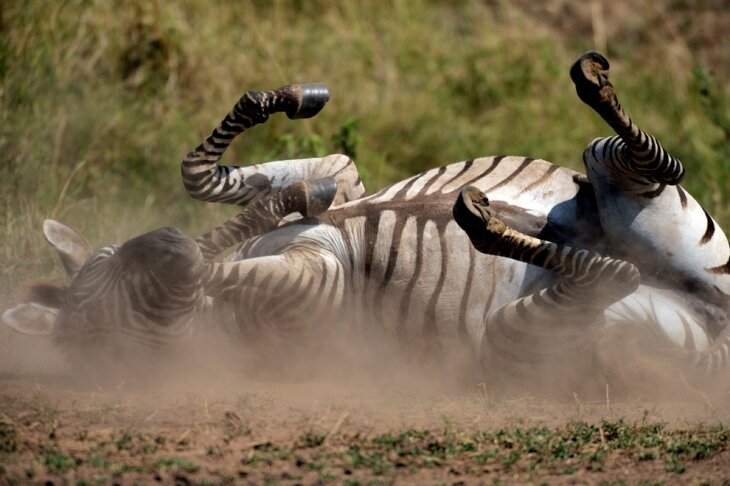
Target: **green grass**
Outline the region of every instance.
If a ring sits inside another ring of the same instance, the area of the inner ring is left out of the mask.
[[[3,6],[0,35],[0,230],[5,242],[0,248],[0,295],[15,290],[22,281],[61,274],[40,234],[41,220],[53,216],[76,227],[98,246],[162,225],[177,225],[190,234],[200,233],[235,210],[191,201],[181,189],[178,165],[181,158],[205,136],[246,89],[271,88],[291,82],[323,81],[329,84],[333,100],[315,120],[295,123],[280,116],[246,134],[225,156],[228,162],[239,164],[344,151],[355,156],[365,182],[371,191],[405,176],[438,165],[482,155],[515,154],[544,158],[579,169],[582,150],[592,138],[610,133],[606,126],[576,99],[567,72],[575,58],[593,45],[591,33],[551,28],[540,13],[519,3],[449,2],[414,0],[381,3],[376,10],[365,2],[249,2],[244,5],[187,0],[180,2],[87,2],[76,0],[54,4],[33,0]],[[618,25],[609,41],[612,75],[624,104],[639,124],[654,132],[688,167],[687,187],[726,228],[730,222],[728,203],[730,167],[728,87],[711,76],[709,63],[681,37],[692,33],[692,10],[673,21],[671,46],[661,32],[646,33],[653,11],[628,26]],[[666,18],[656,28],[668,30]]]
[[[518,478],[534,480],[576,474],[583,478],[609,478],[628,464],[645,464],[644,475],[653,474],[660,480],[677,480],[679,474],[694,468],[707,474],[702,463],[728,451],[730,430],[723,426],[676,429],[661,423],[629,423],[622,419],[604,420],[595,423],[577,422],[558,427],[507,427],[495,430],[468,431],[464,430],[406,429],[373,436],[339,436],[315,444],[304,440],[284,440],[252,445],[235,451],[233,460],[214,467],[209,463],[198,464],[190,458],[142,448],[126,449],[129,453],[112,459],[91,451],[84,459],[52,442],[40,444],[39,461],[46,474],[70,477],[93,483],[95,478],[106,477],[133,479],[187,475],[189,479],[211,481],[215,477],[226,477],[238,468],[238,476],[276,480],[270,471],[280,471],[283,479],[302,478],[314,474],[326,481],[344,481],[350,484],[367,484],[374,479],[388,482],[432,470],[435,478],[447,471],[449,475],[478,476],[488,471],[491,478]],[[0,461],[12,466],[13,473],[5,472],[7,481],[21,480],[13,459],[16,450],[2,450]],[[178,450],[187,455],[193,451],[185,447]],[[227,442],[223,440],[215,447],[222,447]],[[25,474],[29,478],[37,472]]]
[[[15,428],[11,424],[0,421],[0,453],[10,453],[16,451],[17,447],[17,434]]]

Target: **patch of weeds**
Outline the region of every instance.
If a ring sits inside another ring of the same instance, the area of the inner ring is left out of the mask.
[[[11,424],[4,422],[0,422],[0,453],[9,453],[17,451],[17,434],[15,428]]]
[[[313,432],[308,432],[301,436],[299,440],[303,447],[310,448],[318,447],[322,445],[326,439],[326,435],[322,434],[318,434]]]
[[[114,443],[116,447],[117,451],[128,450],[132,448],[132,444],[133,436],[128,432],[126,431],[118,435],[114,433],[113,437]]]
[[[551,454],[553,458],[560,460],[564,460],[570,458],[574,456],[576,447],[574,443],[568,438],[562,437],[558,437],[556,442],[551,448]]]
[[[198,472],[200,467],[183,458],[161,458],[155,463],[154,470],[161,471],[171,469],[177,471],[185,472],[191,474]]]
[[[246,456],[241,459],[241,464],[249,466],[254,465],[267,459],[266,455],[255,451],[256,450],[250,450]]]
[[[114,467],[111,472],[112,477],[118,478],[128,473],[140,473],[144,472],[143,468],[139,466],[126,464],[122,464]]]
[[[324,470],[324,469],[327,465],[326,463],[316,462],[311,462],[307,464],[307,468],[311,470],[316,472],[320,472]]]
[[[424,467],[431,468],[440,466],[442,463],[441,459],[437,457],[429,455],[424,455],[420,456],[420,458],[423,463]]]
[[[377,436],[372,439],[372,443],[379,446],[382,446],[388,449],[393,449],[402,446],[405,434],[394,435],[389,433],[385,433]]]
[[[480,464],[484,464],[494,459],[498,456],[499,452],[499,448],[490,448],[473,457],[475,461]]]
[[[353,445],[347,449],[346,453],[352,466],[358,468],[369,468],[376,474],[382,474],[389,471],[392,467],[390,463],[383,452],[378,450],[370,451],[362,448],[358,445]]]
[[[47,454],[42,457],[41,462],[45,465],[49,472],[64,472],[75,468],[77,464],[77,460],[72,456],[60,453],[54,453],[50,454]]]
[[[585,456],[585,461],[589,463],[590,469],[594,471],[598,471],[602,470],[602,465],[605,459],[604,453],[599,450],[597,450],[590,453]]]
[[[92,454],[87,458],[88,463],[93,467],[102,469],[106,469],[109,465],[109,462],[106,457],[102,456],[98,454]]]
[[[286,461],[287,460],[291,457],[293,450],[285,447],[283,448],[277,448],[273,451],[272,456],[273,459]]]
[[[329,469],[325,469],[325,470],[320,472],[320,479],[326,482],[330,482],[335,480],[338,476],[337,475],[333,470]]]
[[[239,415],[231,411],[227,411],[224,415],[224,424],[223,424],[225,436],[228,441],[243,435],[249,435],[251,431],[250,427],[242,421]]]
[[[644,451],[639,454],[638,459],[640,461],[652,461],[656,459],[657,457],[656,453],[653,451]]]
[[[501,464],[506,467],[509,467],[513,465],[520,459],[522,455],[518,450],[512,450],[504,456],[501,460]]]
[[[675,458],[670,458],[665,468],[667,472],[676,473],[681,473],[685,472],[686,468],[684,465]]]
[[[637,436],[636,426],[631,426],[624,423],[623,418],[615,422],[602,421],[602,427],[605,440],[610,443],[612,448],[623,449],[630,449],[636,446]]]
[[[270,465],[276,460],[289,458],[290,450],[285,448],[279,448],[269,441],[265,441],[254,445],[252,449],[248,453],[241,461],[242,464],[247,465],[252,465],[260,462],[264,462]]]
[[[220,447],[216,445],[211,445],[213,446],[207,446],[206,449],[206,455],[210,457],[217,458],[222,458],[225,454],[225,453]]]

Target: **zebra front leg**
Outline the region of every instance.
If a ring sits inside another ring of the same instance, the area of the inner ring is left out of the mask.
[[[242,244],[248,239],[276,228],[286,216],[298,212],[305,217],[313,217],[327,210],[330,206],[336,194],[337,188],[335,179],[331,177],[320,179],[295,183],[286,187],[279,192],[265,196],[246,207],[243,211],[204,235],[196,239],[204,258],[209,261],[219,254],[232,246]]]
[[[186,156],[181,165],[183,184],[190,195],[194,198],[206,201],[245,205],[256,199],[295,182],[326,177],[335,177],[338,189],[334,203],[338,204],[362,196],[364,189],[354,164],[347,156],[339,155],[293,161],[277,161],[245,167],[223,166],[219,164],[221,157],[236,136],[255,125],[264,123],[272,113],[284,112],[291,118],[307,118],[316,115],[324,106],[329,98],[329,92],[324,84],[305,84],[288,86],[267,92],[250,91],[245,93],[234,107],[206,140]]]
[[[667,185],[676,185],[683,179],[685,171],[680,161],[669,154],[653,136],[646,133],[636,126],[624,110],[618,100],[613,86],[608,78],[609,61],[597,52],[588,52],[579,58],[569,71],[580,99],[596,111],[617,133],[620,139],[604,139],[603,143],[608,147],[600,147],[603,153],[610,152],[611,156],[608,162],[615,164],[615,170],[638,181],[644,179],[646,183],[655,183]]]
[[[205,292],[217,301],[223,301],[232,305],[235,315],[234,328],[249,342],[301,344],[304,339],[316,337],[328,332],[342,304],[345,290],[345,274],[339,261],[331,254],[320,249],[301,247],[288,250],[278,255],[271,255],[230,262],[210,264],[204,284]]]
[[[487,197],[475,187],[465,187],[457,199],[453,212],[456,221],[469,237],[474,247],[482,253],[513,259],[538,266],[554,272],[562,277],[556,284],[516,300],[499,308],[488,317],[482,347],[484,362],[488,368],[498,367],[513,378],[516,374],[521,379],[530,379],[547,366],[555,373],[566,378],[576,367],[581,369],[580,355],[590,361],[592,345],[603,322],[603,313],[608,306],[634,291],[639,284],[640,276],[636,267],[628,262],[602,256],[594,252],[554,243],[525,235],[509,227],[492,214]],[[539,384],[544,376],[536,379],[535,384]]]

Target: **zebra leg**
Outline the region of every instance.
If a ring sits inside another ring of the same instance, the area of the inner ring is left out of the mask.
[[[232,246],[240,244],[252,237],[259,235],[276,228],[285,217],[298,211],[303,217],[313,217],[327,210],[335,197],[337,189],[336,180],[332,177],[309,181],[299,182],[287,186],[277,193],[267,195],[248,205],[243,211],[204,235],[196,239],[204,258],[209,261],[219,254]]]
[[[555,243],[526,235],[511,228],[492,214],[488,199],[484,193],[475,187],[467,186],[461,192],[454,207],[453,214],[456,221],[469,237],[474,247],[482,253],[513,259],[541,267],[560,274],[563,278],[553,289],[555,293],[546,294],[563,308],[576,308],[589,307],[603,310],[609,305],[631,293],[638,287],[640,278],[638,269],[632,264],[626,261],[603,256],[592,251]],[[594,294],[598,294],[588,301],[583,298]]]
[[[327,331],[343,301],[345,285],[342,265],[333,255],[320,249],[296,248],[277,255],[264,256],[231,262],[211,264],[204,282],[205,292],[219,303],[223,301],[231,304],[235,311],[235,327],[246,340],[277,342],[291,341],[299,344],[302,339],[315,336]]]
[[[502,306],[488,316],[482,347],[486,366],[497,365],[509,374],[516,374],[523,378],[529,377],[543,366],[556,366],[563,375],[576,367],[580,353],[590,353],[597,329],[603,324],[603,313],[608,306],[634,291],[639,284],[640,276],[636,267],[625,261],[602,256],[594,252],[555,243],[528,236],[511,228],[493,215],[486,197],[478,188],[466,187],[461,191],[453,210],[454,219],[468,235],[474,247],[482,253],[513,259],[541,267],[554,272],[561,277],[556,284]]]
[[[183,184],[190,195],[194,198],[206,201],[243,205],[292,183],[326,177],[334,177],[337,183],[337,194],[333,203],[338,204],[363,196],[364,188],[353,161],[343,155],[331,155],[326,157],[291,161],[277,161],[245,167],[223,166],[219,164],[220,158],[236,136],[252,126],[263,123],[274,113],[284,112],[291,118],[307,118],[315,115],[324,107],[330,96],[325,84],[304,84],[287,86],[267,92],[250,91],[245,93],[208,138],[185,157],[181,165]]]
[[[724,385],[723,374],[727,374],[730,360],[730,318],[720,309],[710,307],[689,295],[678,299],[677,293],[669,289],[661,289],[640,285],[638,289],[629,296],[610,306],[605,313],[607,328],[602,336],[597,357],[608,365],[604,367],[625,375],[638,375],[650,371],[647,376],[660,376],[662,371],[671,373],[669,383],[676,380],[681,373],[691,384],[702,386],[711,385],[713,378],[721,378],[714,383]],[[646,383],[651,380],[637,378],[634,383]],[[612,366],[610,362],[627,365],[630,359],[631,366]],[[624,342],[623,346],[615,345]]]
[[[596,111],[617,133],[618,139],[607,139],[603,142],[609,146],[603,150],[610,150],[610,160],[605,162],[615,164],[615,171],[648,183],[657,183],[667,185],[676,185],[683,179],[685,171],[680,161],[669,154],[653,136],[646,133],[636,126],[623,109],[617,97],[613,86],[608,78],[609,61],[600,54],[595,52],[587,52],[571,67],[570,74],[580,99]]]
[[[590,52],[581,57],[572,67],[570,72],[579,98],[602,116],[619,136],[594,140],[583,153],[588,177],[594,189],[601,226],[613,248],[639,266],[644,277],[685,291],[696,292],[711,303],[725,308],[730,291],[730,246],[724,232],[695,199],[678,185],[685,173],[682,164],[662,147],[653,136],[647,134],[636,126],[623,109],[608,78],[609,62],[598,53]]]

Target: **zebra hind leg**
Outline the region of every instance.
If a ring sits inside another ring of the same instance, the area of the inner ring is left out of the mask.
[[[511,228],[494,216],[487,197],[475,187],[465,187],[457,199],[453,212],[456,221],[469,237],[475,249],[483,253],[508,258],[537,266],[553,272],[561,277],[552,285],[501,306],[489,315],[481,348],[485,371],[499,370],[498,374],[511,379],[527,380],[538,386],[546,379],[540,373],[547,369],[564,384],[572,385],[583,381],[580,375],[592,361],[597,338],[604,322],[604,311],[610,305],[634,291],[639,284],[640,276],[636,267],[625,261],[602,256],[592,251],[558,244],[525,235]]]
[[[594,190],[601,227],[615,251],[625,255],[640,267],[646,283],[657,282],[657,286],[692,292],[715,306],[726,309],[730,290],[730,247],[724,231],[704,208],[678,184],[685,174],[682,164],[662,147],[653,136],[647,134],[637,127],[624,111],[608,78],[609,62],[595,51],[583,55],[572,67],[570,73],[580,99],[593,108],[616,132],[618,136],[596,140],[585,150],[584,159],[588,176]]]
[[[680,161],[669,154],[653,136],[638,128],[624,110],[617,97],[614,87],[608,78],[609,62],[605,57],[596,52],[588,52],[579,58],[569,71],[580,99],[594,110],[612,127],[620,139],[604,139],[602,143],[609,143],[609,147],[601,147],[601,152],[610,153],[615,162],[617,170],[627,175],[634,180],[638,177],[648,183],[656,183],[666,185],[676,185],[684,178],[685,170]]]
[[[631,293],[638,287],[640,280],[639,271],[634,265],[626,261],[603,256],[593,251],[555,243],[526,235],[508,226],[492,214],[487,196],[475,187],[467,186],[461,192],[454,206],[453,213],[455,220],[468,235],[475,249],[483,253],[507,258],[538,266],[561,275],[563,279],[558,285],[562,296],[556,294],[551,298],[560,298],[561,305],[573,308],[578,308],[586,306],[602,309]],[[583,297],[597,294],[587,303]]]

